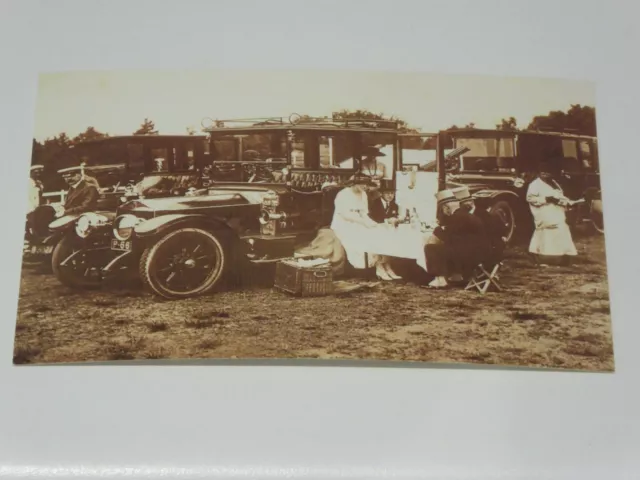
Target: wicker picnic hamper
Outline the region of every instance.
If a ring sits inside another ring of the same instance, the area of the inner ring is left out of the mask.
[[[330,264],[314,266],[304,266],[299,264],[294,260],[283,260],[277,264],[274,286],[279,290],[286,292],[293,295],[305,297],[330,295],[333,291],[333,272]]]

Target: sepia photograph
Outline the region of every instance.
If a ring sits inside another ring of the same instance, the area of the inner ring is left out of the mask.
[[[605,247],[604,216],[596,124],[596,89],[592,82],[560,79],[372,71],[125,70],[42,73],[39,77],[31,158],[23,158],[27,203],[13,364],[37,364],[202,359],[305,359],[466,364],[592,371],[615,371]]]

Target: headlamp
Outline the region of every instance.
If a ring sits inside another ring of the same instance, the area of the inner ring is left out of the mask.
[[[93,229],[99,226],[107,224],[108,219],[105,217],[92,212],[90,212],[82,215],[76,220],[75,231],[77,235],[81,238],[87,238]]]
[[[132,236],[134,227],[138,224],[144,220],[132,215],[126,214],[117,218],[114,224],[113,232],[115,237],[119,240],[128,240]]]

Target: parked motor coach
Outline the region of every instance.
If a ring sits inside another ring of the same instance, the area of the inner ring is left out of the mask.
[[[467,149],[464,153],[446,162],[446,173],[448,181],[468,185],[477,204],[499,215],[507,227],[507,239],[514,240],[517,230],[525,236],[531,233],[533,222],[526,199],[528,185],[534,177],[542,162],[552,165],[554,176],[563,189],[565,195],[572,200],[585,199],[584,203],[576,205],[569,210],[568,217],[570,223],[587,222],[598,232],[604,233],[597,141],[595,137],[565,133],[530,131],[485,130],[475,129],[447,130],[446,135],[454,149]]]

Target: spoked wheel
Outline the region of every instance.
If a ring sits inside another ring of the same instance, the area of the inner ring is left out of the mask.
[[[158,295],[166,298],[175,299],[186,298],[204,294],[211,291],[220,282],[227,263],[227,256],[222,243],[217,236],[205,230],[198,228],[184,228],[169,233],[152,246],[145,250],[140,260],[140,276],[146,288]]]
[[[515,231],[515,216],[512,207],[508,201],[500,200],[490,207],[490,213],[497,215],[498,217],[504,225],[505,236],[508,244],[513,239]]]
[[[62,238],[54,248],[51,261],[51,265],[54,273],[59,281],[66,286],[74,288],[91,289],[99,287],[101,283],[100,267],[102,266],[92,253],[85,250],[76,242],[74,238],[66,236]]]

